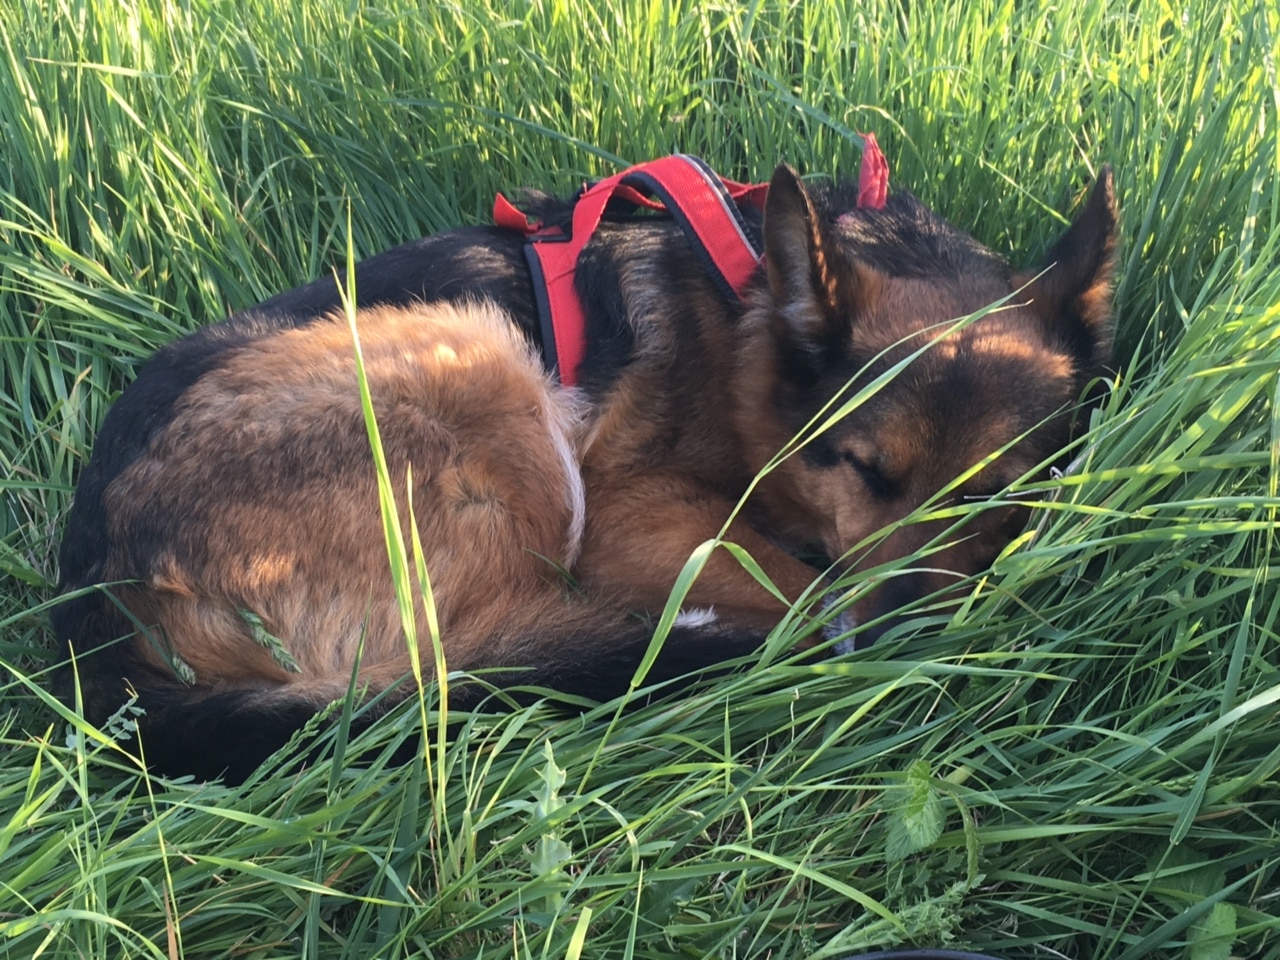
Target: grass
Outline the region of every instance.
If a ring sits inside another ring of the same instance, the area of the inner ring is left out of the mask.
[[[1040,958],[1280,958],[1280,607],[1274,539],[1280,472],[1280,176],[1277,11],[1250,0],[1039,5],[985,0],[861,4],[563,2],[345,5],[329,0],[83,3],[10,0],[0,14],[0,621],[0,957],[833,957],[892,943],[952,944]],[[1118,378],[1090,433],[1079,472],[1035,488],[1036,528],[981,581],[966,612],[930,640],[900,632],[864,654],[805,667],[786,661],[784,628],[759,663],[693,694],[618,714],[615,703],[570,717],[541,708],[462,718],[422,763],[391,767],[384,758],[422,732],[418,704],[405,704],[361,739],[368,763],[302,768],[286,759],[242,788],[144,779],[111,739],[60,713],[42,689],[53,655],[43,610],[53,595],[58,528],[106,407],[157,344],[324,272],[352,245],[360,256],[436,229],[485,220],[495,190],[527,185],[566,191],[627,161],[688,149],[734,179],[764,179],[780,157],[810,172],[857,170],[857,129],[877,132],[894,179],[993,247],[1035,260],[1102,161],[1114,163],[1126,234],[1118,297]]]

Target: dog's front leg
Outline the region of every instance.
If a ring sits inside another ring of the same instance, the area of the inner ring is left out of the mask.
[[[657,616],[664,607],[679,573],[697,546],[718,535],[732,512],[735,503],[679,476],[657,473],[589,483],[585,540],[576,573],[587,590]],[[785,605],[725,550],[715,550],[683,601],[686,608],[713,608],[718,618],[766,629],[773,626],[819,576],[813,568],[796,559],[744,523],[735,521],[725,538],[746,550],[787,600]]]

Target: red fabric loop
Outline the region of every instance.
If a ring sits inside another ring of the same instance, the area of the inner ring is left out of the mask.
[[[888,164],[880,149],[873,133],[861,134],[864,140],[863,153],[861,162],[857,205],[861,208],[882,209],[887,201],[889,172]]]
[[[500,227],[517,231],[529,235],[539,230],[539,224],[530,222],[526,215],[508,201],[502,193],[497,193],[494,200],[493,219],[495,224]]]

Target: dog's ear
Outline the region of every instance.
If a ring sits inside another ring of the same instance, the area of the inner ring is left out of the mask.
[[[1112,287],[1117,241],[1117,215],[1112,169],[1106,165],[1101,170],[1087,202],[1070,227],[1051,249],[1041,267],[1015,279],[1015,285],[1029,284],[1027,290],[1049,336],[1064,345],[1086,368],[1106,363],[1110,359],[1111,339],[1110,322]]]
[[[837,270],[812,198],[797,174],[791,167],[781,163],[776,169],[770,183],[764,211],[764,240],[766,269],[773,306],[772,321],[776,332],[782,340],[811,353],[818,353],[847,333],[857,300],[860,272],[856,265]]]

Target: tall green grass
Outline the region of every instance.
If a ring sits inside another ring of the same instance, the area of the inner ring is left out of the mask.
[[[968,945],[1032,958],[1280,957],[1280,662],[1274,533],[1280,497],[1280,173],[1277,10],[1261,2],[1019,4],[990,0],[895,4],[545,2],[351,5],[327,0],[82,3],[12,0],[0,10],[0,654],[0,956],[27,957],[832,957],[891,943]],[[524,185],[561,190],[627,163],[681,148],[739,179],[764,179],[779,158],[810,172],[856,171],[859,130],[875,130],[902,185],[992,246],[1034,262],[1102,161],[1114,163],[1126,230],[1118,302],[1118,380],[1091,428],[1079,471],[1023,492],[1040,505],[1031,534],[979,583],[964,614],[930,639],[900,631],[866,653],[809,666],[788,662],[781,634],[756,664],[693,693],[617,714],[616,703],[573,716],[542,708],[463,718],[423,763],[389,767],[387,757],[422,731],[418,705],[405,704],[359,741],[364,764],[304,768],[286,759],[242,788],[145,780],[128,757],[53,706],[42,686],[53,655],[42,606],[52,599],[59,525],[105,409],[145,356],[181,332],[323,273],[352,245],[360,256],[436,229],[485,220],[494,191]]]

